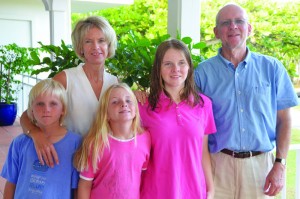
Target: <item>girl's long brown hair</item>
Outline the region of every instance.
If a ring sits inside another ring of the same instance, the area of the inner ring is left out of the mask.
[[[194,69],[189,50],[186,45],[182,42],[176,39],[170,39],[163,42],[158,46],[155,57],[152,69],[150,83],[150,93],[148,99],[151,110],[155,110],[158,106],[159,97],[162,90],[167,96],[171,98],[170,94],[164,89],[164,82],[161,75],[161,68],[162,62],[167,50],[172,49],[180,50],[184,55],[188,63],[189,67],[187,78],[183,89],[180,94],[180,100],[187,100],[189,104],[193,107],[200,103],[203,105],[203,99],[199,96],[199,92],[195,84],[194,79]]]

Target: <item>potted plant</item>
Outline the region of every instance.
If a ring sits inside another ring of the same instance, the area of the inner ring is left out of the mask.
[[[29,48],[22,48],[15,44],[4,45],[0,46],[0,126],[4,126],[11,125],[14,123],[17,113],[17,106],[16,102],[17,98],[17,94],[21,87],[20,75],[26,73],[30,72],[29,52]]]

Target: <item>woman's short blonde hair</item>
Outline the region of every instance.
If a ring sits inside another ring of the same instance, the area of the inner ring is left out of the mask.
[[[85,36],[90,29],[95,27],[102,31],[108,44],[108,58],[110,58],[114,56],[115,55],[115,51],[117,47],[117,39],[115,31],[110,24],[105,18],[98,16],[91,16],[83,20],[78,21],[72,33],[72,42],[74,50],[77,55],[81,60],[85,61],[84,55],[83,52],[83,41]]]

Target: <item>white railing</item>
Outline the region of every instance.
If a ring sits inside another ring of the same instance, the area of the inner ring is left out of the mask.
[[[295,199],[300,199],[300,144],[292,144],[291,146],[290,144],[289,152],[293,150],[297,151],[296,152],[296,172],[295,177],[296,181],[295,188]],[[287,194],[286,185],[285,185],[281,193],[281,199],[287,199]],[[287,164],[287,168],[288,170],[288,166]]]
[[[18,106],[18,110],[17,115],[19,116],[27,109],[28,103],[28,96],[31,89],[37,82],[41,80],[41,79],[37,77],[33,77],[28,75],[20,75],[20,81],[22,81],[22,88],[18,94],[18,100],[17,102]]]

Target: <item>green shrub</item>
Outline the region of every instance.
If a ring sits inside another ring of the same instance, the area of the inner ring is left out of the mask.
[[[142,37],[137,33],[130,30],[126,37],[121,39],[120,40],[114,57],[106,60],[106,69],[111,73],[117,76],[122,81],[131,86],[135,85],[140,90],[146,90],[149,86],[150,74],[156,50],[159,44],[171,37],[168,34],[160,36],[160,35],[153,39]],[[77,66],[81,61],[77,57],[71,46],[67,46],[62,40],[61,46],[49,45],[44,45],[40,42],[41,47],[37,48],[37,50],[31,53],[32,63],[41,67],[33,71],[32,75],[36,75],[43,72],[50,72],[49,77],[53,77],[57,73],[65,69]],[[181,39],[186,44],[192,53],[192,58],[194,66],[197,66],[199,62],[205,59],[207,57],[203,56],[208,48],[204,42],[201,42],[194,44],[190,37],[185,37]],[[46,52],[48,56],[40,57]],[[199,55],[201,50],[201,56]]]

